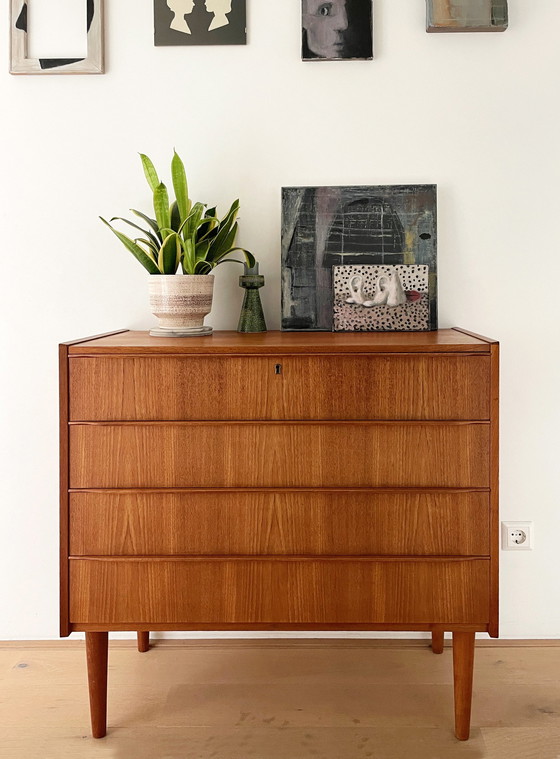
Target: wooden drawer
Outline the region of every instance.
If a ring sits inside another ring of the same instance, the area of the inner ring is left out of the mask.
[[[327,356],[303,357],[279,355],[275,357],[198,357],[194,356],[124,357],[69,357],[70,421],[162,420],[429,420],[489,420],[489,394],[490,360],[488,356],[393,355],[389,356]]]
[[[405,623],[487,624],[489,615],[489,562],[485,560],[300,560],[235,560],[75,559],[70,562],[70,621],[74,624],[168,624],[172,626],[186,624],[241,625],[266,624]]]
[[[73,492],[70,497],[70,553],[75,556],[212,555],[464,555],[483,556],[489,554],[489,494],[484,492],[423,492],[331,491],[237,492],[233,491],[181,492],[114,492]]]
[[[225,423],[170,423],[166,424],[75,424],[70,426],[70,488],[268,487],[489,487],[489,425],[482,423],[344,423],[332,424],[302,423],[229,424]]]
[[[70,488],[269,487],[489,487],[489,428],[488,424],[357,423],[319,424],[311,423],[223,424],[75,424],[70,426]]]

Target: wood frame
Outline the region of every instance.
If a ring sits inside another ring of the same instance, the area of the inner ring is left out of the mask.
[[[104,28],[103,19],[104,15],[103,0],[85,0],[87,9],[87,56],[83,58],[32,58],[28,56],[28,32],[29,10],[32,0],[10,0],[10,73],[15,74],[104,74]]]

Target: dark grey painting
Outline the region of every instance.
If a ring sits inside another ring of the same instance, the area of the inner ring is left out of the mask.
[[[302,0],[302,57],[304,61],[315,60],[371,60],[373,56],[373,19],[372,0]]]
[[[491,31],[505,31],[508,26],[508,7],[507,0],[427,0],[427,32],[468,32]]]
[[[437,329],[437,190],[435,185],[407,185],[403,186],[330,187],[284,188],[282,192],[283,211],[282,226],[282,329],[287,330],[308,330],[329,331],[333,330],[333,266],[388,265],[420,265],[428,267],[429,294],[429,329]]]
[[[246,44],[246,0],[154,0],[155,46],[192,45],[237,45]]]

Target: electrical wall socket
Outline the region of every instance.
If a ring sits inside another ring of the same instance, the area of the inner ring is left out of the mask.
[[[533,522],[501,522],[502,546],[502,550],[533,550]]]

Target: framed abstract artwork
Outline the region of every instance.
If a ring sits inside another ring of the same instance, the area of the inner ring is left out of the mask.
[[[480,32],[491,31],[502,32],[508,28],[508,5],[507,0],[427,0],[427,32]]]
[[[431,329],[430,310],[430,288],[429,265],[412,265],[382,266],[367,265],[361,266],[334,266],[333,275],[334,294],[333,331],[423,331]]]
[[[372,0],[302,0],[302,57],[304,61],[333,60],[373,60],[373,11]]]
[[[423,302],[422,311],[428,314],[417,329],[437,329],[437,189],[435,185],[388,185],[390,186],[300,187],[283,188],[282,196],[282,329],[287,330],[330,331],[343,325],[340,319],[335,325],[334,312],[335,302],[333,285],[347,293],[350,279],[357,276],[353,284],[361,284],[360,296],[366,301],[375,299],[375,288],[367,285],[383,275],[390,280],[396,270],[403,290],[410,284],[406,301],[416,305],[410,312],[419,312],[418,300]],[[351,271],[345,267],[377,267],[377,270]],[[394,286],[386,280],[379,283],[379,289],[389,289]],[[402,269],[411,266],[418,268],[414,271]],[[387,312],[391,320],[395,313]]]
[[[154,41],[156,46],[236,45],[243,45],[247,42],[246,19],[246,0],[200,0],[196,2],[192,0],[154,0]]]
[[[34,0],[10,0],[10,41],[11,45],[10,64],[10,73],[16,74],[104,74],[103,20],[103,0],[78,0],[86,3],[86,18],[87,54],[85,58],[66,57],[48,58],[34,58],[28,56],[28,40],[29,24],[33,8]]]

